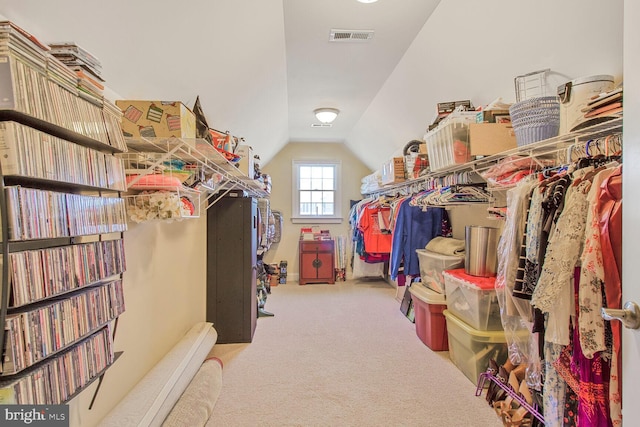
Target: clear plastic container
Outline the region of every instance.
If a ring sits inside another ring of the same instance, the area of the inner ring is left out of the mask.
[[[423,249],[416,249],[419,261],[421,280],[424,285],[438,293],[445,294],[445,283],[443,273],[446,270],[456,269],[464,266],[464,255],[458,256],[445,255]]]
[[[447,309],[443,313],[446,320],[446,324],[448,336],[449,356],[453,362],[460,370],[473,384],[477,384],[481,373],[485,372],[491,359],[495,360],[499,364],[503,364],[506,360],[508,356],[507,342],[503,331],[480,331],[473,328],[453,314]]]
[[[424,137],[426,141],[430,167],[432,171],[443,169],[450,166],[467,163],[471,160],[469,136],[469,125],[471,122],[464,120],[455,119],[434,129],[426,133]]]
[[[484,331],[503,331],[500,314],[500,309],[494,284],[496,278],[485,278],[468,275],[461,269],[443,272],[448,310],[473,328]]]

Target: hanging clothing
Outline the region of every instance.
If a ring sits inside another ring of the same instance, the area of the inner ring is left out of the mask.
[[[365,207],[362,213],[358,226],[363,235],[364,245],[364,251],[371,254],[389,254],[391,251],[392,236],[388,226],[390,219],[391,209],[387,206],[383,206],[371,204]]]
[[[522,287],[519,289],[514,289],[514,293],[518,293],[524,295],[532,295],[538,281],[541,267],[539,263],[540,253],[540,241],[543,216],[542,204],[544,199],[544,190],[538,186],[533,189],[530,199],[530,204],[527,219],[525,246],[526,244],[524,274],[522,281]]]
[[[544,313],[549,313],[549,317],[545,332],[546,340],[555,344],[569,345],[569,318],[574,312],[572,279],[574,274],[574,268],[579,262],[585,230],[588,207],[587,194],[591,186],[591,181],[582,181],[576,186],[571,186],[567,191],[565,207],[559,217],[551,238],[548,243],[541,274],[532,295],[531,304],[539,309]]]
[[[442,223],[444,215],[444,208],[430,207],[425,210],[418,206],[411,206],[409,198],[400,204],[392,235],[392,246],[389,270],[390,278],[396,280],[401,266],[404,265],[404,275],[420,276],[419,262],[416,249],[423,249],[432,238],[442,234]]]
[[[552,427],[558,427],[563,426],[566,382],[558,373],[553,366],[553,361],[560,358],[563,346],[546,342],[545,341],[544,354],[545,378],[543,391],[543,409],[545,426]]]
[[[529,197],[536,183],[530,176],[519,182],[515,187],[507,191],[507,205],[508,213],[498,245],[498,264],[496,280],[496,287],[501,310],[507,316],[520,316],[525,319],[530,318],[531,309],[527,301],[523,303],[513,296],[517,274],[518,262],[522,245],[527,218],[526,213],[529,202]]]
[[[605,278],[604,282],[607,307],[620,309],[622,305],[621,291],[622,255],[622,170],[620,165],[601,185],[598,201],[598,211],[600,231],[600,240],[603,257],[604,274]],[[614,426],[622,426],[621,398],[622,394],[621,370],[622,364],[621,346],[622,332],[620,322],[610,322],[613,343],[609,391],[610,415]]]
[[[580,338],[583,353],[588,358],[592,358],[596,352],[606,350],[604,335],[604,321],[600,315],[600,309],[603,305],[602,300],[602,290],[605,277],[600,238],[599,216],[596,203],[599,197],[601,184],[614,172],[611,168],[598,173],[593,177],[591,189],[588,196],[589,208],[587,215],[587,221],[584,246],[581,256],[581,271],[579,301],[580,317],[579,315]]]

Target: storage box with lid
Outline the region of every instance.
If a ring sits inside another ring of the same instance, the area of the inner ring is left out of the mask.
[[[459,164],[464,164],[471,160],[469,140],[469,124],[475,122],[476,118],[476,112],[470,112],[457,117],[444,120],[438,127],[426,133],[423,139],[426,141],[430,167],[431,171],[435,171]]]
[[[477,277],[466,274],[464,269],[444,271],[445,292],[448,310],[453,314],[474,328],[483,331],[495,331],[503,329],[500,316],[500,310],[495,289],[495,277]]]
[[[381,171],[381,184],[385,185],[388,184],[403,182],[405,181],[405,172],[404,157],[394,157],[388,161],[383,164]]]
[[[492,359],[501,364],[505,362],[508,356],[508,350],[507,343],[504,331],[481,331],[473,328],[455,315],[448,309],[442,313],[445,317],[448,336],[449,356],[453,362],[460,370],[473,384],[477,384],[480,374],[486,371],[490,360]]]
[[[446,326],[446,320],[442,312],[446,309],[445,296],[430,289],[419,283],[414,283],[409,289],[413,303],[414,310],[416,334],[424,344],[434,351],[444,351],[448,350],[448,338]]]
[[[445,283],[443,273],[446,270],[456,269],[464,266],[464,254],[460,256],[446,255],[423,249],[415,249],[418,256],[421,279],[423,285],[441,294],[445,294]]]
[[[610,91],[614,88],[614,77],[610,75],[596,75],[577,78],[557,87],[557,93],[560,98],[560,127],[559,134],[562,135],[571,131],[581,123],[587,120],[582,109],[586,106],[590,99],[597,96],[602,93]]]
[[[117,100],[116,105],[123,111],[122,128],[124,135],[129,137],[160,138],[174,137],[181,138],[196,138],[196,123],[194,113],[179,101],[121,100]]]

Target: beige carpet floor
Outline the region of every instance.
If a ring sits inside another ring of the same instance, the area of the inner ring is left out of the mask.
[[[319,284],[301,286],[294,282],[273,287],[265,308],[276,316],[259,318],[253,342],[249,344],[216,344],[211,353],[224,361],[222,391],[207,426],[419,426],[490,427],[503,425],[483,397],[475,397],[475,385],[461,373],[449,358],[448,352],[433,352],[418,339],[414,326],[400,311],[395,289],[382,281],[361,281],[351,280],[333,285]]]

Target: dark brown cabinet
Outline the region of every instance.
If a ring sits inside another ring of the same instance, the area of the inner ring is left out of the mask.
[[[220,199],[207,209],[207,283],[206,320],[213,323],[218,333],[218,343],[235,343],[252,342],[257,320],[257,296],[256,283],[258,211],[256,199],[248,197],[231,197],[227,196]]]
[[[334,254],[334,240],[312,241],[307,241],[301,240],[299,247],[299,284],[304,285],[308,283],[324,283],[335,284]]]

